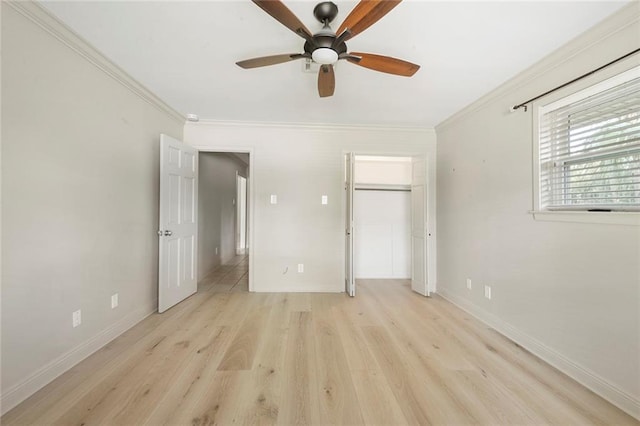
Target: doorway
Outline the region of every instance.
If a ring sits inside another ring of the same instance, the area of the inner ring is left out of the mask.
[[[405,285],[410,285],[413,290],[423,295],[429,295],[427,281],[426,188],[425,160],[423,156],[397,156],[357,155],[349,154],[345,162],[347,226],[346,233],[346,288],[349,295],[354,296],[358,281],[372,279],[399,282]]]
[[[211,290],[214,284],[221,284],[217,288],[229,291],[253,291],[253,261],[250,255],[253,238],[253,189],[251,176],[253,172],[252,150],[231,150],[206,148],[202,150],[164,134],[160,134],[160,174],[158,228],[158,312],[162,313],[199,291]],[[237,210],[238,178],[240,174],[246,181],[244,188],[244,226],[245,254],[237,255],[238,229]]]
[[[230,292],[241,291],[249,291],[249,260],[247,249],[248,182],[250,178],[250,157],[249,153],[231,152],[201,152],[199,154],[198,225],[198,291]]]

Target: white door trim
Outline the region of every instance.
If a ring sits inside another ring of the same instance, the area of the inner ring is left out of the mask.
[[[376,156],[399,157],[413,157],[420,156],[424,157],[428,171],[427,176],[427,217],[429,236],[427,244],[427,283],[429,292],[436,292],[436,270],[437,266],[436,261],[437,251],[435,221],[436,202],[435,197],[435,168],[433,168],[431,163],[432,159],[430,154],[426,152],[404,151],[355,151],[344,149],[340,158],[342,171],[345,167],[344,162],[344,156],[351,152],[356,156]],[[345,229],[346,223],[346,200],[342,199],[342,228]],[[346,275],[343,270],[342,282],[345,282]],[[432,201],[430,197],[434,198]]]

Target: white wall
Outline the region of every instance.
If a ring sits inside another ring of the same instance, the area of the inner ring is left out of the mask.
[[[206,152],[200,152],[199,157],[198,254],[198,280],[202,279],[217,266],[229,261],[236,255],[236,206],[233,201],[237,198],[236,190],[236,171],[242,176],[247,176],[247,165],[231,154]],[[219,250],[216,255],[216,246]]]
[[[33,3],[2,3],[2,326],[2,409],[6,411],[83,358],[155,310],[157,303],[157,246],[159,133],[165,133],[181,139],[184,119],[53,20]],[[72,329],[72,311],[82,309],[82,325]],[[118,292],[120,306],[112,311],[110,305],[111,294]],[[36,22],[27,18],[16,10],[30,10]]]
[[[532,153],[532,110],[509,113],[509,107],[583,74],[637,48],[640,37],[640,3],[636,2],[607,21],[565,46],[522,74],[437,127],[438,145],[438,291],[472,312],[534,352],[636,416],[640,414],[640,226],[535,221],[529,211],[533,208]],[[492,286],[492,300],[483,298],[484,284]],[[472,278],[473,290],[466,290],[465,278]]]
[[[411,191],[367,190],[355,190],[354,197],[354,274],[356,279],[373,278],[386,278],[407,279],[411,278]]]
[[[332,126],[273,125],[245,123],[222,123],[202,121],[198,123],[186,123],[184,133],[186,142],[199,148],[213,149],[222,148],[236,151],[251,150],[253,168],[249,192],[255,201],[255,207],[250,213],[250,227],[255,231],[250,246],[254,291],[263,291],[344,292],[344,153],[350,151],[363,154],[393,154],[400,155],[429,154],[431,183],[430,194],[430,223],[433,228],[431,241],[435,242],[435,134],[433,130],[413,129],[367,128]],[[269,204],[270,194],[278,195],[278,205]],[[305,265],[305,273],[296,273],[296,266],[299,262]],[[329,205],[321,205],[321,195],[328,195]],[[435,285],[435,264],[431,269]]]

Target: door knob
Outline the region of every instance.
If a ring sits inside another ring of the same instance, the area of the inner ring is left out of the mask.
[[[172,235],[172,231],[168,230],[165,230],[164,233],[165,236],[170,236]]]

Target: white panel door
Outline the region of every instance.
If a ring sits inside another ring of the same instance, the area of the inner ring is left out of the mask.
[[[349,296],[355,296],[355,283],[353,262],[354,258],[354,217],[353,210],[354,188],[354,153],[347,153],[345,159],[346,163],[345,174],[346,211],[345,226],[345,240],[346,244],[345,251],[345,277],[346,291]]]
[[[158,311],[161,313],[193,294],[197,291],[196,253],[197,247],[197,205],[198,183],[198,151],[166,135],[161,135],[160,166],[159,252],[159,266]]]
[[[425,296],[430,296],[427,277],[427,180],[426,159],[423,157],[413,157],[412,162],[411,207],[411,229],[412,269],[411,287],[416,292]]]

